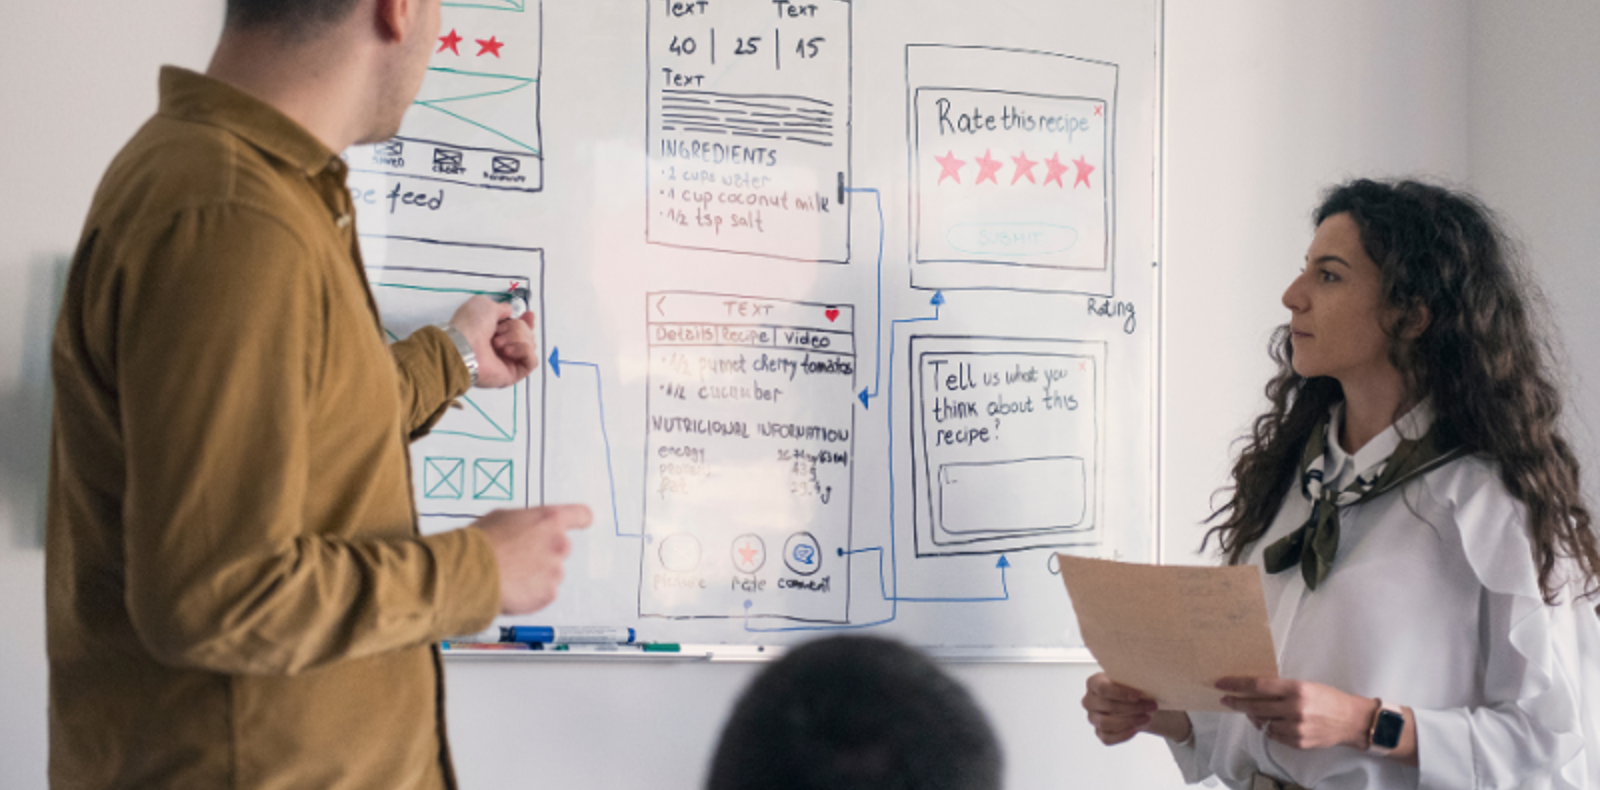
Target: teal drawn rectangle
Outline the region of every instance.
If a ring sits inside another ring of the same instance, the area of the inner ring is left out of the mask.
[[[507,11],[520,13],[526,11],[526,0],[478,0],[474,2],[442,2],[440,7],[449,8],[472,8]]]
[[[480,416],[486,424],[483,431],[454,430],[449,428],[435,429],[433,433],[439,435],[451,435],[496,442],[512,442],[516,440],[519,425],[518,418],[518,406],[523,395],[523,383],[518,381],[512,388],[510,407],[506,412],[492,415],[468,393],[460,397],[461,407]],[[378,287],[434,293],[449,293],[467,296],[482,295],[493,297],[501,296],[501,292],[468,289],[427,287],[396,283],[376,283]],[[391,343],[400,340],[397,334],[385,327],[383,331]]]
[[[465,466],[463,458],[437,457],[427,457],[424,461],[424,497],[431,499],[461,499],[465,489]]]
[[[507,501],[512,499],[514,483],[513,476],[514,465],[512,459],[475,459],[473,470],[473,498],[477,500],[488,500]]]

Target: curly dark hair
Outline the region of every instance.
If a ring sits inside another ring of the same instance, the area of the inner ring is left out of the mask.
[[[1560,560],[1574,560],[1585,596],[1600,592],[1600,549],[1581,487],[1579,463],[1558,425],[1563,397],[1549,372],[1551,352],[1531,313],[1537,291],[1514,260],[1512,248],[1492,212],[1472,196],[1416,181],[1385,182],[1360,179],[1331,188],[1314,214],[1315,225],[1337,214],[1348,214],[1358,227],[1364,251],[1379,266],[1385,303],[1397,308],[1394,323],[1383,328],[1390,339],[1388,355],[1414,398],[1430,397],[1440,441],[1497,461],[1502,484],[1523,504],[1544,601],[1555,604],[1565,580],[1555,576]],[[1212,513],[1203,548],[1215,535],[1221,552],[1235,565],[1267,531],[1296,475],[1298,458],[1314,426],[1343,395],[1340,383],[1329,377],[1303,378],[1293,371],[1289,326],[1275,331],[1268,350],[1279,370],[1264,389],[1272,407],[1256,419],[1234,466],[1228,501]],[[1415,340],[1404,340],[1400,329],[1416,316],[1418,306],[1427,308],[1428,324]]]

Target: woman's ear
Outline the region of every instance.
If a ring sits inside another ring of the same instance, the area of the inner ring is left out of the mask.
[[[1431,321],[1431,314],[1426,305],[1419,302],[1413,305],[1402,320],[1400,329],[1401,337],[1406,340],[1415,340],[1427,329]]]

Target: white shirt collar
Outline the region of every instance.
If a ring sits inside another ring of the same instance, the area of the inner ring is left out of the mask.
[[[1424,399],[1352,455],[1344,451],[1338,440],[1342,426],[1344,407],[1343,400],[1330,409],[1324,466],[1328,471],[1324,479],[1337,490],[1348,485],[1356,475],[1391,455],[1403,439],[1420,439],[1433,424],[1434,414],[1428,399]]]

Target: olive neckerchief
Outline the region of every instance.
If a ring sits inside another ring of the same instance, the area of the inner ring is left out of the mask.
[[[1339,510],[1377,497],[1416,477],[1466,454],[1464,447],[1439,448],[1435,429],[1430,429],[1421,439],[1403,439],[1389,456],[1361,473],[1342,491],[1322,490],[1329,419],[1324,417],[1311,432],[1301,458],[1301,493],[1314,504],[1312,514],[1301,527],[1264,549],[1265,570],[1275,574],[1299,565],[1308,588],[1314,590],[1328,575],[1337,552],[1340,532]]]

